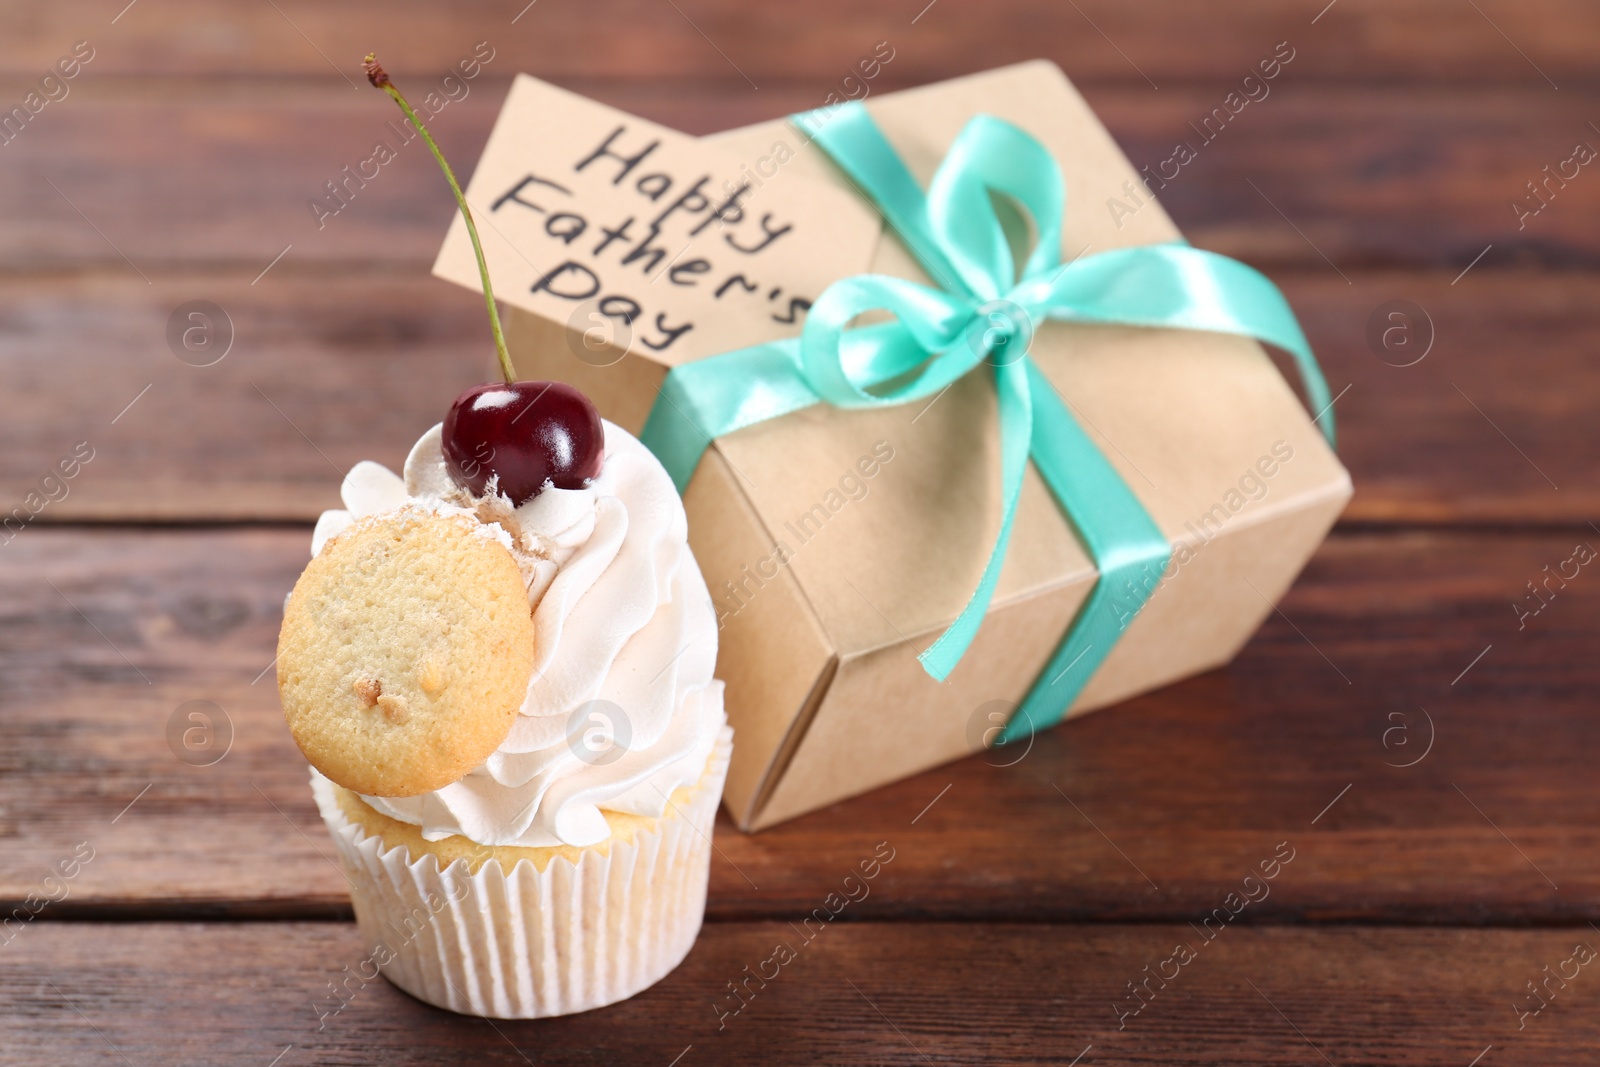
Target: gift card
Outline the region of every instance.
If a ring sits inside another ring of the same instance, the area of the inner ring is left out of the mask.
[[[604,324],[616,344],[670,365],[798,333],[806,311],[828,283],[863,271],[871,261],[882,225],[876,212],[850,192],[792,174],[769,181],[772,159],[756,161],[524,75],[517,76],[465,194],[474,214],[497,299],[541,316],[585,330]],[[466,225],[458,214],[435,263],[434,274],[473,289],[482,288]]]

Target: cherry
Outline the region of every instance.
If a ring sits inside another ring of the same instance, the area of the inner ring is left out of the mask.
[[[498,476],[498,491],[518,506],[537,495],[550,484],[559,489],[582,489],[599,474],[603,459],[604,433],[600,416],[585,394],[570,386],[556,382],[520,381],[509,384],[489,383],[469,388],[457,397],[443,422],[442,451],[452,480],[475,495],[483,495],[491,476]]]
[[[604,433],[599,414],[585,395],[568,385],[550,382],[517,381],[505,343],[487,266],[472,212],[447,161],[420,119],[371,52],[363,63],[370,83],[394,99],[435,157],[458,203],[475,255],[503,382],[470,387],[456,398],[442,426],[442,451],[452,480],[475,495],[483,495],[492,476],[497,478],[497,490],[518,506],[539,494],[548,484],[563,489],[582,489],[599,474],[603,459]]]

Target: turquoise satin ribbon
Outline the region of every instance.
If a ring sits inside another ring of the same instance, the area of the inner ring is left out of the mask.
[[[998,401],[1003,509],[995,543],[977,588],[957,618],[918,658],[931,677],[943,682],[976,636],[998,582],[1030,456],[1101,575],[1057,650],[1000,737],[1001,743],[1058,722],[1156,586],[1170,556],[1170,545],[1130,488],[1083,430],[1026,352],[1035,323],[1051,320],[1204,330],[1249,336],[1287,350],[1296,361],[1310,404],[1323,412],[1327,441],[1335,441],[1327,385],[1289,306],[1275,286],[1260,273],[1236,261],[1178,243],[1117,249],[1060,263],[1065,191],[1059,167],[1044,147],[1025,132],[992,116],[978,115],[959,134],[925,194],[862,105],[794,117],[873,204],[939,287],[876,274],[847,277],[826,288],[809,311],[800,336],[709,357],[670,370],[641,435],[683,492],[707,446],[718,436],[822,402],[845,409],[905,404],[934,396],[983,363],[992,368]],[[1037,240],[1019,272],[990,195],[1006,197],[1031,217]],[[852,328],[850,322],[869,311],[888,311],[893,321]]]

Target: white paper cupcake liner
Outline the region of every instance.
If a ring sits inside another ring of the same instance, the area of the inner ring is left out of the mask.
[[[391,982],[422,1001],[460,1013],[497,1018],[538,1018],[590,1010],[628,998],[660,980],[685,958],[703,923],[713,828],[731,752],[731,729],[723,727],[706,773],[675,813],[671,807],[652,829],[638,831],[631,841],[584,849],[577,864],[558,855],[541,871],[525,858],[507,876],[499,862],[484,862],[474,874],[462,858],[442,869],[432,854],[414,860],[405,846],[391,847],[347,818],[338,806],[331,783],[313,772],[313,792],[349,875],[355,913],[373,962]]]

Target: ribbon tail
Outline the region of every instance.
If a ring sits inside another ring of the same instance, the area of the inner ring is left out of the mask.
[[[1261,272],[1239,261],[1207,251],[1187,247],[1182,259],[1209,267],[1207,275],[1217,288],[1208,310],[1223,321],[1201,327],[1244,334],[1281,348],[1292,357],[1306,394],[1307,403],[1330,448],[1337,448],[1337,435],[1330,391],[1320,366],[1289,303],[1277,286]]]
[[[987,564],[977,587],[963,610],[945,632],[918,657],[926,672],[941,683],[961,659],[983,623],[1006,556],[1027,463],[1030,443],[1036,428],[1026,359],[1017,359],[996,368],[999,425],[1001,437],[1002,513],[1000,527]]]
[[[1002,746],[1060,722],[1120,636],[1158,586],[1172,550],[1166,538],[1123,479],[1078,424],[1059,395],[1030,359],[1026,361],[1034,412],[1031,440],[1033,462],[1061,505],[1099,571],[1099,577],[1065,637],[997,741]]]
[[[1179,243],[1117,249],[1081,259],[1061,269],[1049,281],[1051,318],[1069,321],[1094,321],[1125,325],[1189,329],[1244,335],[1279,347],[1291,355],[1305,390],[1306,400],[1330,447],[1336,446],[1335,424],[1328,385],[1299,324],[1284,295],[1264,274],[1236,260]]]

